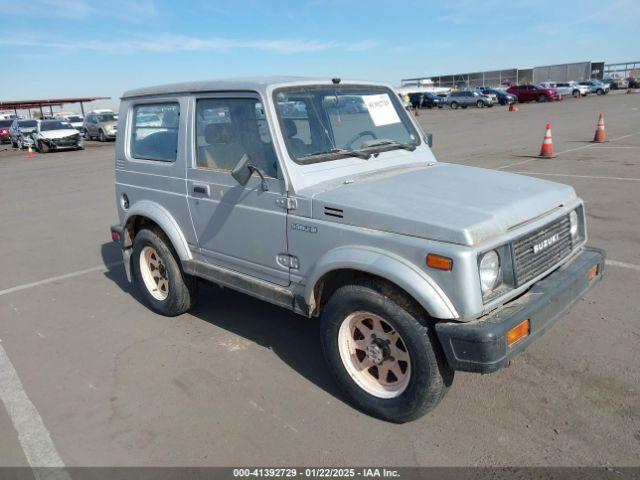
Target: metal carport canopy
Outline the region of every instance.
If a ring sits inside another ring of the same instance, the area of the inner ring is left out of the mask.
[[[35,107],[40,108],[44,106],[62,106],[63,104],[74,103],[80,103],[84,114],[83,103],[98,100],[108,99],[111,97],[78,97],[76,98],[64,98],[50,99],[26,100],[0,101],[0,110],[30,109]]]

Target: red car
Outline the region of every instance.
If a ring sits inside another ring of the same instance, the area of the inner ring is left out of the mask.
[[[10,135],[9,130],[13,120],[0,120],[0,144],[5,143],[9,143],[10,141]]]
[[[554,90],[533,84],[527,84],[525,85],[519,85],[510,87],[507,92],[516,96],[519,102],[535,101],[542,102],[557,100],[559,99],[558,93]]]

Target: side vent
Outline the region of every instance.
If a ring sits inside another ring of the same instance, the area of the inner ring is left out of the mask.
[[[326,216],[329,216],[339,218],[343,218],[343,210],[341,209],[334,208],[325,206],[324,208],[324,212]]]

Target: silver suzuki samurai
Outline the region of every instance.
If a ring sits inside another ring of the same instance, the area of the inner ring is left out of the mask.
[[[182,83],[128,91],[121,99],[115,164],[116,194],[119,223],[111,228],[112,239],[121,245],[127,278],[138,286],[150,307],[161,315],[178,316],[193,307],[201,279],[251,295],[321,322],[321,342],[328,367],[342,389],[358,407],[372,415],[393,422],[413,421],[436,406],[451,384],[456,370],[489,374],[505,366],[568,311],[603,275],[604,251],[586,247],[584,204],[571,187],[515,174],[437,162],[430,149],[431,141],[388,86],[371,83],[304,79],[287,77]]]

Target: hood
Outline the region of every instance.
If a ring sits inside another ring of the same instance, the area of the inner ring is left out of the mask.
[[[362,227],[470,246],[476,245],[507,232],[510,228],[536,218],[559,206],[574,203],[577,197],[573,188],[560,184],[516,174],[453,164],[436,163],[431,166],[426,165],[391,170],[354,178],[352,183],[343,183],[313,194],[313,216],[318,219],[350,224]]]
[[[78,134],[78,131],[75,129],[62,129],[58,130],[41,131],[40,134],[41,137],[51,139],[56,139]]]
[[[114,129],[117,125],[117,121],[106,121],[104,122],[99,122],[99,125],[103,127],[108,128],[113,127]]]

